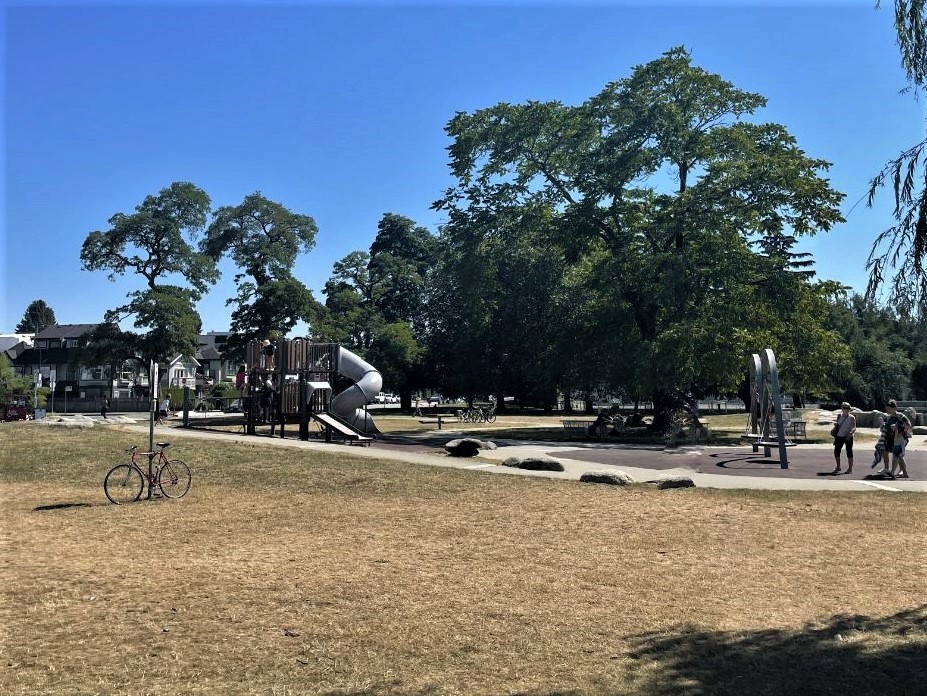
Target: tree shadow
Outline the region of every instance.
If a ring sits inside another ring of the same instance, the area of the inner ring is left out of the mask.
[[[855,694],[927,694],[927,609],[926,605],[881,618],[856,615],[836,615],[823,625],[796,630],[775,629],[754,631],[708,631],[684,626],[671,631],[651,632],[631,637],[633,659],[650,663],[640,674],[634,690],[658,696],[674,694]]]

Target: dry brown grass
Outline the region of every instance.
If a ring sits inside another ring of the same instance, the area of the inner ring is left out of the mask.
[[[117,507],[106,503],[99,483],[119,449],[139,439],[116,429],[67,430],[18,423],[0,426],[2,522],[0,693],[81,693],[442,694],[907,693],[927,692],[927,606],[924,601],[927,518],[924,497],[902,494],[775,493],[623,488],[408,465],[286,448],[185,439],[176,432],[172,451],[194,468],[194,486],[186,499]]]

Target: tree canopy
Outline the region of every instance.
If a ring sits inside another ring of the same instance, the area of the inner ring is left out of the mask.
[[[809,272],[789,250],[795,238],[828,229],[841,220],[839,205],[844,195],[832,189],[824,175],[830,164],[806,155],[784,126],[752,119],[766,100],[694,65],[687,50],[677,46],[575,107],[556,102],[503,103],[470,113],[457,113],[447,125],[451,170],[459,182],[435,205],[449,214],[446,235],[455,251],[457,294],[474,307],[482,290],[463,274],[484,278],[525,246],[548,250],[533,262],[554,265],[557,271],[536,274],[531,290],[519,288],[519,280],[533,276],[529,266],[503,275],[512,287],[534,298],[530,311],[546,305],[547,313],[522,312],[527,336],[544,335],[547,345],[562,347],[556,357],[547,349],[528,350],[535,360],[547,354],[561,387],[570,382],[608,382],[612,390],[642,390],[657,395],[692,386],[731,390],[741,378],[749,353],[765,345],[784,350],[797,343],[791,329],[799,319],[817,327],[816,339],[828,338],[819,321],[804,312],[803,294],[827,291],[807,284]],[[531,369],[554,378],[537,361]],[[607,347],[611,366],[603,364],[602,347]],[[576,346],[575,336],[588,336],[589,341]],[[510,359],[520,351],[502,351]]]
[[[258,191],[248,196],[238,206],[223,206],[218,209],[200,245],[201,251],[216,262],[225,256],[234,261],[240,271],[235,277],[238,293],[226,303],[232,306],[231,319],[232,336],[227,345],[227,352],[239,359],[243,358],[245,345],[252,339],[286,335],[301,320],[310,321],[317,312],[318,304],[307,287],[292,274],[298,254],[311,252],[318,229],[315,221],[309,216],[292,212],[281,204],[266,198]]]
[[[85,270],[109,272],[110,279],[129,273],[142,276],[146,288],[128,294],[127,303],[106,312],[104,323],[118,324],[125,317],[134,317],[134,326],[141,331],[133,339],[137,359],[162,361],[181,353],[192,355],[196,350],[201,321],[194,304],[219,276],[215,261],[197,250],[188,240],[195,240],[205,227],[210,210],[210,198],[205,192],[188,182],[176,182],[153,196],[147,196],[132,214],[118,213],[110,218],[110,230],[90,232],[82,245],[81,258]]]

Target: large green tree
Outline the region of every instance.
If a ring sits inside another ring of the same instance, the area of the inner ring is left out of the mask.
[[[226,303],[234,307],[231,313],[231,336],[227,344],[227,354],[236,359],[243,360],[245,345],[252,339],[286,335],[301,319],[312,323],[318,304],[307,287],[292,275],[297,257],[312,250],[318,230],[315,220],[307,215],[295,213],[279,203],[268,199],[259,192],[246,196],[240,205],[220,207],[201,244],[201,251],[216,261],[224,257],[230,258],[239,270],[235,277],[237,295]]]
[[[91,232],[83,243],[80,256],[84,270],[108,271],[110,279],[130,273],[142,276],[145,288],[128,294],[128,302],[107,312],[103,323],[118,323],[128,317],[134,317],[133,347],[141,361],[162,361],[180,353],[191,355],[196,351],[201,322],[195,304],[219,276],[215,261],[197,250],[193,244],[205,227],[210,209],[210,199],[204,191],[189,182],[175,182],[155,195],[148,196],[131,214],[118,213],[109,219],[110,230]]]
[[[30,303],[26,309],[22,318],[15,328],[15,333],[38,333],[51,326],[57,325],[56,319],[54,311],[44,300],[39,299]]]
[[[849,348],[849,359],[840,361],[833,385],[819,393],[832,395],[835,401],[845,400],[865,408],[883,408],[890,398],[905,399],[911,397],[911,378],[917,352],[917,335],[924,331],[908,318],[901,317],[891,309],[879,306],[859,294],[848,297],[836,297],[827,314],[827,325],[840,335],[841,344]],[[922,361],[927,354],[921,352]]]
[[[657,397],[694,384],[730,389],[739,380],[749,353],[764,346],[754,343],[771,330],[786,342],[794,307],[757,291],[778,271],[750,249],[751,242],[809,235],[841,221],[838,207],[843,195],[831,189],[823,175],[829,163],[808,157],[782,125],[758,122],[752,117],[767,101],[693,65],[688,50],[675,47],[576,107],[556,102],[505,103],[470,113],[458,113],[447,126],[451,169],[459,183],[435,205],[448,212],[451,226],[480,235],[488,217],[511,219],[543,209],[555,210],[556,219],[536,244],[557,244],[575,265],[591,254],[607,272],[586,272],[587,308],[576,318],[628,329],[619,359],[637,384]]]
[[[434,275],[437,249],[436,242],[428,230],[407,217],[387,212],[380,219],[375,237],[368,251],[354,251],[335,263],[332,274],[323,291],[326,297],[324,310],[316,319],[312,334],[318,338],[336,341],[358,352],[382,372],[386,387],[399,393],[404,407],[410,407],[412,392],[427,385],[425,337],[429,330],[427,309]]]

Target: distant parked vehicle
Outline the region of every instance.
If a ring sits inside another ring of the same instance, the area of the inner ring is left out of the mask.
[[[239,413],[243,411],[242,400],[239,398],[230,402],[228,406],[225,410],[226,413]]]
[[[428,398],[429,404],[439,404],[443,402],[444,398],[441,394],[435,394]]]
[[[24,398],[13,397],[8,405],[0,407],[4,422],[5,421],[29,420],[32,416]]]

